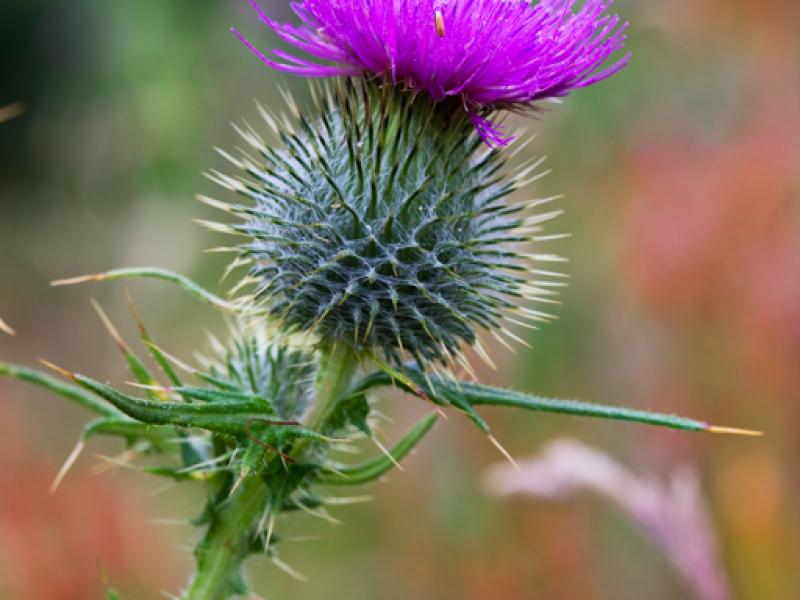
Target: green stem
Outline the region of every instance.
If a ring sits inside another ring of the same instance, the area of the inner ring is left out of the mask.
[[[246,589],[240,573],[242,564],[250,552],[252,540],[268,496],[268,488],[258,476],[245,479],[240,489],[223,508],[213,515],[206,535],[195,551],[197,562],[197,572],[192,581],[189,590],[182,596],[183,600],[224,600],[235,594],[245,593]]]
[[[259,477],[249,477],[242,483],[240,491],[218,511],[213,514],[207,533],[195,552],[197,560],[197,572],[188,591],[183,595],[183,600],[224,600],[235,594],[244,593],[246,589],[240,573],[242,564],[250,552],[255,531],[268,500],[269,489]],[[321,432],[341,399],[347,396],[357,365],[356,355],[349,349],[341,345],[323,353],[316,383],[316,401],[306,420],[305,426],[312,431]],[[298,459],[308,452],[314,440],[302,437],[295,445],[291,454]]]
[[[339,401],[346,397],[351,386],[351,382],[358,365],[358,360],[353,350],[340,343],[327,351],[323,351],[315,386],[316,392],[315,402],[305,421],[304,427],[315,432],[324,433],[324,426],[336,408]],[[292,456],[296,458],[302,458],[314,441],[310,439],[304,438],[298,440],[293,449]]]

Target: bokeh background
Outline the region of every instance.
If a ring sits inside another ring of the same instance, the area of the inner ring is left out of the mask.
[[[568,99],[528,126],[539,135],[523,154],[547,156],[548,174],[528,194],[563,194],[566,213],[553,227],[575,234],[551,248],[569,257],[570,286],[557,310],[560,320],[529,336],[533,350],[492,348],[501,370],[481,369],[482,381],[548,394],[679,413],[767,432],[759,439],[679,433],[632,425],[486,410],[496,434],[515,457],[533,456],[553,437],[574,437],[607,452],[635,472],[660,478],[682,463],[696,466],[733,597],[758,600],[800,598],[800,472],[800,147],[800,5],[790,0],[617,0],[615,9],[632,23],[629,44],[635,59],[620,75]],[[280,85],[305,99],[305,82],[268,71],[227,32],[232,24],[268,48],[276,39],[259,27],[243,0],[4,0],[0,9],[0,106],[22,101],[26,113],[0,125],[0,315],[18,334],[0,337],[0,359],[33,364],[40,357],[121,384],[125,370],[88,301],[98,299],[124,334],[135,339],[120,284],[93,284],[71,288],[48,288],[49,280],[126,265],[152,264],[179,270],[214,288],[224,260],[201,250],[225,241],[190,222],[213,214],[192,196],[218,192],[200,172],[224,163],[211,147],[236,144],[230,121],[258,119],[253,99],[281,111]],[[298,583],[264,560],[249,565],[258,592],[266,598],[433,599],[465,598],[626,600],[692,598],[691,592],[664,556],[620,510],[590,495],[564,502],[493,497],[482,483],[485,469],[501,457],[472,426],[456,416],[440,424],[403,472],[374,487],[375,502],[337,509],[338,527],[299,517],[291,524],[292,534],[318,536],[316,541],[286,543],[281,556],[310,580]],[[115,455],[123,448],[95,441],[53,497],[46,490],[87,417],[81,410],[18,382],[0,381],[0,597],[4,600],[90,600],[102,597],[102,571],[127,599],[151,600],[180,587],[190,571],[192,528],[155,521],[195,516],[200,491],[164,489],[161,481],[124,469],[97,473],[98,454]],[[130,284],[144,318],[163,346],[184,358],[205,344],[206,331],[224,332],[222,317],[163,284]],[[395,398],[380,405],[396,419],[386,430],[390,439],[426,409],[410,398]],[[274,17],[290,17],[286,3],[272,0],[263,4]]]

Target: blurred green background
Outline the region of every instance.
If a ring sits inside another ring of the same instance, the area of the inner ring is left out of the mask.
[[[517,458],[532,455],[554,436],[573,436],[604,449],[635,470],[659,476],[681,462],[697,465],[735,598],[762,600],[800,598],[800,474],[797,469],[800,417],[800,6],[791,0],[617,0],[615,10],[632,23],[628,47],[635,54],[630,66],[612,79],[575,95],[527,126],[538,135],[523,154],[546,155],[550,173],[528,195],[564,194],[566,213],[552,227],[575,234],[550,248],[569,257],[572,280],[555,322],[528,336],[534,350],[491,348],[501,370],[482,369],[481,380],[547,394],[686,414],[718,423],[765,430],[761,439],[665,432],[648,427],[486,410],[496,435]],[[194,193],[219,194],[201,171],[224,165],[213,149],[237,144],[230,121],[258,121],[254,98],[280,112],[279,85],[306,99],[306,82],[268,71],[228,33],[232,24],[267,49],[276,39],[260,28],[244,1],[137,0],[5,0],[0,8],[0,106],[24,102],[25,113],[0,125],[0,315],[18,334],[0,337],[0,359],[33,364],[39,357],[122,385],[124,368],[88,301],[98,299],[126,336],[135,339],[121,287],[114,283],[49,289],[50,280],[127,265],[153,264],[181,271],[216,289],[225,259],[201,250],[228,241],[190,222],[217,215],[193,199]],[[375,502],[337,509],[338,528],[301,517],[289,523],[288,535],[319,536],[319,540],[288,542],[281,552],[287,563],[309,576],[309,583],[296,582],[266,561],[254,560],[249,570],[263,598],[434,599],[460,598],[664,600],[691,596],[660,553],[617,510],[591,498],[561,504],[491,498],[481,486],[482,472],[501,457],[464,418],[443,421],[403,471],[371,489]],[[36,389],[0,380],[0,597],[4,600],[89,600],[103,597],[98,564],[126,599],[149,600],[180,588],[189,573],[192,528],[154,522],[195,516],[200,491],[163,489],[162,482],[128,470],[97,472],[97,454],[116,455],[123,448],[94,442],[54,497],[46,489],[80,432],[86,414]],[[143,317],[163,347],[185,359],[205,344],[206,331],[224,332],[222,317],[163,284],[130,284]],[[391,438],[426,409],[410,398],[392,398],[380,406],[396,420],[386,433]],[[271,16],[290,18],[287,4],[263,2]]]

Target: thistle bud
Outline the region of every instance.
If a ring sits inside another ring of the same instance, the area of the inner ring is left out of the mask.
[[[235,264],[249,263],[249,280],[256,284],[256,295],[282,329],[315,333],[323,341],[351,346],[356,351],[374,352],[399,363],[406,354],[421,364],[449,362],[464,344],[475,344],[478,330],[502,331],[505,312],[520,312],[521,299],[551,292],[531,286],[515,274],[526,270],[531,256],[520,251],[549,215],[532,220],[523,216],[526,204],[509,204],[506,197],[520,185],[524,174],[503,182],[501,154],[486,148],[456,98],[435,102],[426,95],[413,95],[388,84],[348,80],[322,88],[311,121],[296,114],[296,124],[274,125],[283,147],[268,147],[252,129],[243,135],[258,157],[243,153],[241,158],[227,157],[244,172],[236,178],[214,172],[212,179],[252,200],[246,206],[209,201],[242,220],[225,228],[248,237]],[[275,120],[263,111],[268,123]]]

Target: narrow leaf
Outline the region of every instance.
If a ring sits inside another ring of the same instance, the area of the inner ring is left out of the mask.
[[[123,394],[112,388],[82,375],[72,374],[71,376],[75,382],[105,399],[121,411],[137,420],[152,424],[171,424],[187,427],[196,427],[213,431],[235,435],[241,435],[248,420],[263,417],[258,407],[250,403],[202,404],[187,404],[172,402],[158,402],[139,399]]]
[[[418,369],[407,368],[403,371],[414,381],[414,385],[423,388],[435,403],[453,404],[457,405],[465,403],[472,407],[482,405],[506,406],[536,411],[634,422],[694,432],[729,433],[743,435],[761,435],[756,431],[711,425],[706,422],[670,414],[611,406],[579,401],[548,398],[477,384],[439,378],[426,378]],[[398,381],[385,372],[377,371],[361,379],[355,390],[367,390],[375,387],[392,385]],[[412,393],[417,393],[415,389],[410,389],[405,382],[399,381],[401,387]]]
[[[0,362],[0,377],[8,377],[36,385],[65,398],[97,414],[110,417],[119,417],[122,413],[96,396],[73,384],[61,381],[38,370],[14,364]]]
[[[111,417],[96,419],[85,426],[82,437],[84,441],[98,435],[105,435],[122,437],[130,443],[139,440],[145,440],[151,443],[155,448],[162,449],[170,444],[175,445],[180,442],[176,438],[176,433],[174,429],[151,425],[128,418]]]
[[[438,418],[437,414],[431,413],[418,422],[390,451],[391,457],[381,456],[361,464],[323,473],[318,476],[318,481],[323,484],[346,485],[356,485],[376,480],[394,467],[396,463],[404,459],[431,429]]]
[[[264,314],[264,310],[246,306],[230,302],[208,291],[187,277],[169,270],[153,267],[132,267],[112,270],[100,273],[93,274],[58,280],[51,282],[52,286],[70,285],[87,282],[108,281],[118,279],[157,279],[176,284],[190,295],[220,310],[236,314],[257,315]]]
[[[92,300],[92,304],[100,319],[122,354],[131,372],[138,382],[147,386],[156,386],[158,383],[152,375],[144,363],[128,345],[124,340],[100,305],[96,301]],[[166,395],[153,388],[149,388],[148,395],[155,400],[166,400]]]

